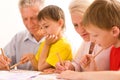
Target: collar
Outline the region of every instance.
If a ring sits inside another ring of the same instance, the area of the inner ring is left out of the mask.
[[[24,41],[26,41],[32,39],[32,36],[27,30],[25,34]]]
[[[29,31],[26,31],[25,37],[24,38],[24,42],[30,40],[31,41],[39,44],[40,43],[44,40],[42,38],[38,43],[36,40],[31,34]]]

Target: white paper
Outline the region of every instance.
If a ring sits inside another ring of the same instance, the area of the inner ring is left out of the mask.
[[[39,75],[36,77],[31,80],[59,80],[57,79],[56,78],[56,74],[49,74],[47,75]]]
[[[56,75],[58,74],[44,74],[40,75],[41,72],[37,71],[33,71],[21,70],[13,70],[9,71],[0,71],[0,80],[57,80],[59,79],[56,79]]]
[[[35,76],[39,74],[40,74],[40,72],[34,71],[18,70],[12,70],[10,71],[0,71],[0,80],[28,80],[31,76]]]

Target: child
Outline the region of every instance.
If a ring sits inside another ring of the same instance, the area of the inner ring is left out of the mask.
[[[65,21],[64,14],[61,8],[58,7],[53,5],[49,5],[39,12],[38,17],[39,22],[42,29],[45,34],[46,37],[45,40],[40,46],[36,55],[36,58],[38,62],[38,64],[32,65],[36,68],[34,69],[38,68],[38,70],[42,71],[49,68],[54,67],[55,65],[59,60],[58,56],[57,56],[59,53],[59,57],[60,56],[62,60],[72,60],[72,51],[70,45],[67,40],[63,37],[63,30],[65,26]]]
[[[63,66],[58,63],[57,62],[56,68],[59,72],[60,69],[61,71],[66,69],[78,71],[84,71],[88,70],[86,71],[95,70],[109,70],[109,57],[110,49],[112,48],[109,48],[105,50],[95,58],[95,60],[97,68],[92,64],[84,69],[80,67],[83,65],[80,62],[81,59],[83,55],[86,55],[84,54],[89,53],[90,48],[91,44],[92,44],[90,40],[90,36],[89,34],[84,28],[81,24],[81,20],[85,11],[87,8],[91,3],[90,1],[86,0],[72,0],[72,1],[69,7],[70,12],[73,24],[74,24],[74,29],[75,27],[76,32],[80,33],[79,34],[84,40],[83,44],[81,45],[79,50],[78,51],[76,56],[72,62],[73,63],[66,61],[65,64],[67,65]],[[93,50],[92,55],[96,55],[93,53],[97,53],[101,48],[100,46],[96,45],[95,44],[95,48]],[[103,61],[104,59],[104,63]],[[108,54],[105,54],[106,53]]]
[[[112,45],[113,45],[110,55],[110,70],[113,70],[111,71],[107,71],[91,72],[84,72],[80,73],[78,72],[68,71],[64,72],[57,77],[61,78],[75,80],[97,80],[120,80],[120,71],[118,71],[120,68],[120,50],[120,1],[116,0],[95,0],[87,10],[84,15],[82,23],[85,27],[86,30],[90,33],[91,39],[91,40],[95,40],[97,44],[98,44],[104,48],[108,47]],[[72,77],[68,76],[69,74],[73,76]]]

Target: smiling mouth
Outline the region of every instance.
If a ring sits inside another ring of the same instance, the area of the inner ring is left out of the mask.
[[[88,35],[87,33],[86,33],[84,34],[80,35],[84,37]]]

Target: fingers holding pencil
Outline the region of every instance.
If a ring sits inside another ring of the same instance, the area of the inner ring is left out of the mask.
[[[22,62],[19,62],[15,64],[10,67],[10,69],[14,68],[22,64]]]
[[[11,61],[5,54],[2,48],[0,48],[1,53],[0,58],[0,69],[5,69],[9,70],[10,69],[9,66]]]
[[[58,59],[58,61],[55,66],[56,70],[55,71],[56,73],[60,73],[60,72],[65,70],[64,62],[63,61],[59,53],[56,53],[56,55]]]
[[[33,53],[26,53],[26,54],[22,56],[19,62],[15,64],[10,67],[11,69],[25,63],[32,60],[35,56]]]
[[[60,71],[70,70],[74,70],[74,66],[72,65],[71,61],[66,60],[68,61],[63,61],[59,53],[56,53],[57,56],[59,61],[55,66],[57,74],[58,73],[62,72]]]
[[[72,64],[71,61],[67,60],[68,61],[63,61],[64,65],[63,67],[59,61],[55,66],[56,70],[56,73],[61,73],[62,71],[69,70],[75,70],[75,68]]]
[[[101,49],[96,53],[94,55],[90,55],[88,54],[83,56],[80,61],[80,66],[81,64],[82,69],[87,69],[85,68],[89,67],[92,62],[95,62],[94,58],[95,60],[95,56],[96,58],[98,54],[99,55],[104,49],[103,48]]]

